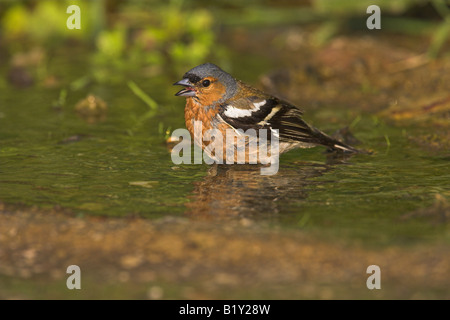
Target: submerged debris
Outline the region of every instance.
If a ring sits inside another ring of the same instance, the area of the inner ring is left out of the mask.
[[[58,142],[58,144],[68,144],[78,142],[82,140],[88,136],[84,134],[77,134],[68,137]]]
[[[14,66],[9,70],[8,75],[8,81],[14,86],[18,88],[24,88],[32,86],[34,83],[34,79],[30,71],[24,67],[18,66]]]
[[[440,194],[436,194],[434,203],[429,207],[424,208],[413,211],[403,215],[401,217],[402,220],[407,220],[415,218],[425,218],[429,220],[436,225],[448,223],[450,220],[450,204],[448,200],[444,196]]]
[[[103,121],[106,119],[107,105],[105,101],[98,97],[94,95],[90,94],[84,99],[80,101],[76,104],[75,109],[78,115],[84,120],[89,123],[95,123]]]

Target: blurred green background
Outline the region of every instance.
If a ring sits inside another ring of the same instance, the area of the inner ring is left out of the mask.
[[[382,8],[382,31],[429,37],[428,55],[437,57],[450,33],[450,9],[446,0],[347,0],[333,1],[329,0],[239,1],[144,1],[130,0],[63,1],[45,0],[41,1],[1,0],[0,4],[1,46],[3,64],[7,63],[10,57],[33,48],[39,48],[29,60],[35,59],[38,69],[33,71],[39,81],[47,76],[45,65],[48,61],[39,58],[50,56],[63,46],[72,48],[75,56],[78,47],[89,48],[90,55],[85,57],[90,63],[89,76],[100,82],[120,81],[124,74],[141,74],[152,76],[168,72],[177,74],[205,61],[213,60],[226,69],[231,66],[230,49],[223,45],[221,39],[226,30],[243,28],[264,29],[290,25],[297,25],[314,28],[314,43],[323,44],[337,34],[360,31],[368,16],[365,9],[374,3]],[[81,30],[70,30],[65,26],[69,15],[64,12],[70,4],[77,4],[81,10]]]

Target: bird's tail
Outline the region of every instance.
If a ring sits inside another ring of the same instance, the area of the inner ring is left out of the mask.
[[[363,153],[363,151],[355,148],[347,144],[345,144],[337,140],[333,140],[336,142],[331,146],[328,146],[335,150],[337,149],[339,150],[343,150],[344,152],[359,153]]]
[[[366,153],[365,151],[357,149],[349,145],[331,137],[323,132],[315,128],[312,128],[315,140],[316,140],[315,143],[331,148],[333,150],[338,150],[343,151],[349,153]]]

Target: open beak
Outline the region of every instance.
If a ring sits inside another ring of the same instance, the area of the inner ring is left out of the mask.
[[[180,85],[185,87],[185,88],[176,93],[175,96],[180,96],[191,97],[196,95],[196,92],[193,85],[188,79],[189,78],[185,78],[173,84],[176,85]]]

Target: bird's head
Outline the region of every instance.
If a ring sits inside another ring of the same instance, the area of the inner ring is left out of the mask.
[[[195,101],[206,107],[221,103],[230,98],[234,95],[237,89],[237,82],[232,76],[221,69],[217,66],[211,63],[205,63],[194,68],[185,73],[182,80],[178,81],[173,85],[180,85],[185,87],[174,95],[178,96],[182,96],[190,98],[194,98]]]

